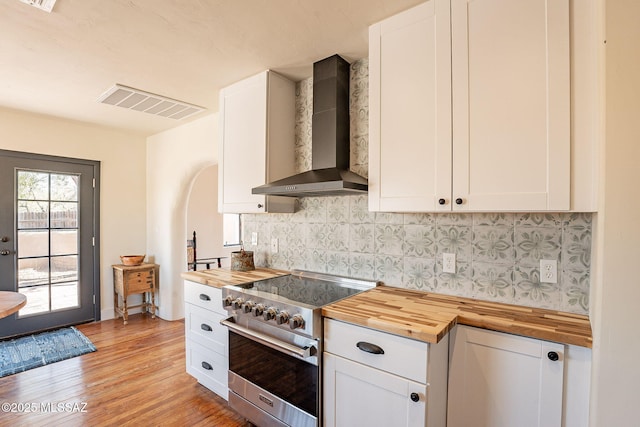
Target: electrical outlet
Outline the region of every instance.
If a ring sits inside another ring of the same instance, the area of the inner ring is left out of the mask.
[[[451,273],[455,274],[456,270],[456,257],[455,253],[443,253],[443,272],[447,273]]]
[[[557,283],[557,260],[540,260],[540,283]]]
[[[271,241],[271,252],[274,254],[278,253],[278,239],[276,238],[272,238]]]
[[[251,245],[256,246],[257,246],[258,242],[258,233],[256,232],[252,232],[251,235]]]

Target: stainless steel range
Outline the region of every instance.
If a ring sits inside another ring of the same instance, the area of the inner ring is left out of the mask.
[[[240,285],[230,285],[223,288],[223,306],[233,315],[222,323],[229,328],[229,404],[250,421],[262,427],[273,426],[317,427],[320,421],[321,395],[321,362],[323,329],[321,315],[321,307],[376,286],[375,282],[294,270],[291,275],[283,276]]]

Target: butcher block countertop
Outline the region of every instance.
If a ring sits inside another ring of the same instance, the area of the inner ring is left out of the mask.
[[[404,289],[382,285],[324,307],[322,311],[323,316],[431,343],[439,342],[455,324],[461,324],[551,341],[592,348],[592,337],[590,323],[587,316],[542,309],[491,302]]]
[[[291,274],[287,271],[266,268],[256,268],[255,270],[243,272],[239,271],[233,271],[223,268],[218,269],[213,269],[198,271],[191,271],[182,273],[181,276],[183,279],[218,288],[228,285],[232,285],[253,282],[255,281]]]

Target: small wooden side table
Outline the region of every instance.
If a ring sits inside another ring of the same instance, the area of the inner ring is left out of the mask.
[[[151,312],[152,318],[155,318],[156,305],[155,304],[155,293],[159,283],[159,266],[155,264],[144,263],[137,266],[128,266],[121,264],[112,265],[114,281],[114,308],[117,314],[122,315],[125,326],[128,322],[128,310],[134,308],[142,307],[142,311]],[[128,296],[133,294],[142,294],[143,299],[142,304],[133,306],[128,306],[127,301]]]

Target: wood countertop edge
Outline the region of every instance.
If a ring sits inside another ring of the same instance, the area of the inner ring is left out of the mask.
[[[351,297],[322,308],[322,316],[430,343],[438,343],[457,324],[470,326],[566,344],[592,348],[592,338],[589,325],[589,333],[585,334],[585,322],[590,322],[587,316],[569,313],[431,293],[382,285]],[[218,288],[228,285],[244,283],[291,274],[287,271],[267,268],[258,268],[247,272],[232,271],[228,269],[215,269],[180,273],[183,279]],[[420,311],[410,310],[392,316],[388,313],[395,310],[393,298],[409,300],[424,304]],[[370,296],[369,292],[381,293],[389,297],[390,306],[377,305],[377,315],[368,315],[372,308],[369,302],[360,301]]]
[[[239,271],[232,271],[226,268],[214,269],[198,271],[189,271],[181,273],[181,278],[201,284],[217,288],[220,288],[227,285],[245,283],[291,274],[287,271],[268,268],[256,268],[255,270],[243,272]]]
[[[343,305],[340,301],[323,308],[322,313],[325,317],[340,320],[406,337],[425,341],[429,343],[437,343],[457,324],[465,325],[570,345],[592,348],[592,339],[588,316],[513,305],[409,290],[383,285],[350,298],[350,302]],[[377,315],[367,315],[367,303],[360,300],[371,297],[368,292],[387,294],[399,298],[409,298],[418,302],[425,301],[421,311],[406,310],[402,321],[398,321],[397,316],[391,320],[380,319],[386,311],[370,305],[368,310],[377,309]],[[411,316],[420,316],[421,322],[411,322]],[[425,328],[423,323],[431,321],[436,326]],[[476,307],[480,313],[474,313]],[[585,325],[589,332],[585,334]],[[433,306],[433,313],[428,311]],[[560,322],[560,327],[555,326]]]

